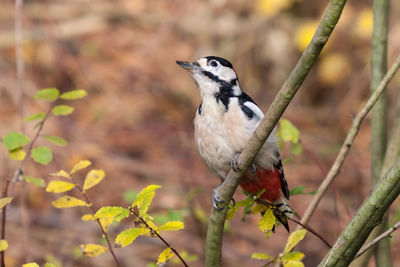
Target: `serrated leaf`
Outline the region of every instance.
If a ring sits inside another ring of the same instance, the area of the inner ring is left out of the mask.
[[[74,111],[74,107],[73,107],[66,105],[57,105],[51,110],[54,115],[59,116],[65,116],[70,114]]]
[[[259,222],[259,229],[264,232],[272,230],[273,227],[275,223],[275,217],[271,209],[267,209]]]
[[[131,228],[126,230],[125,230],[118,234],[118,235],[116,238],[115,243],[117,246],[124,247],[132,243],[138,236],[142,235],[146,235],[150,233],[150,230],[146,228]]]
[[[55,88],[48,88],[40,90],[35,94],[34,98],[37,99],[39,99],[51,102],[57,99],[57,98],[59,94],[59,90]]]
[[[105,218],[114,217],[120,214],[125,210],[128,210],[124,208],[116,206],[106,206],[101,208],[94,214],[95,218]]]
[[[108,232],[109,227],[112,223],[113,221],[113,217],[103,217],[105,218],[100,218],[99,221],[102,226],[103,230],[106,232]]]
[[[281,257],[282,260],[297,261],[299,261],[303,259],[305,255],[306,254],[300,253],[302,252],[292,251],[294,252],[290,252]]]
[[[47,147],[43,146],[42,146],[32,149],[31,156],[35,162],[37,162],[43,165],[46,165],[51,162],[53,158],[51,150]]]
[[[84,245],[80,245],[80,247],[84,256],[89,257],[96,257],[101,255],[108,250],[107,249],[107,248],[103,246],[96,244],[88,244]]]
[[[302,240],[307,232],[305,229],[301,229],[301,230],[294,231],[294,232],[290,234],[283,253],[286,254],[289,252]]]
[[[65,146],[69,143],[64,139],[60,137],[56,136],[46,135],[41,136],[50,142],[58,146],[64,147]]]
[[[33,184],[38,187],[44,187],[46,183],[45,183],[44,179],[40,178],[33,177],[31,176],[25,175],[23,176],[26,181]]]
[[[22,267],[38,267],[40,266],[36,263],[32,262],[31,263],[27,263],[22,265]]]
[[[105,172],[102,170],[91,170],[87,175],[84,182],[83,189],[85,191],[89,189],[99,183],[103,180],[105,176]]]
[[[263,253],[253,253],[251,256],[252,259],[265,260],[271,260],[275,258],[267,254]]]
[[[5,206],[11,202],[13,198],[11,197],[3,197],[5,198],[1,198],[0,201],[0,209],[4,208]]]
[[[8,243],[5,239],[1,239],[0,242],[0,251],[5,251],[8,247]]]
[[[70,173],[71,174],[72,174],[91,165],[91,162],[87,160],[83,160],[83,161],[78,162],[72,169]]]
[[[279,129],[277,134],[283,141],[287,142],[298,143],[300,134],[298,129],[289,121],[285,119],[281,119]]]
[[[184,223],[180,221],[170,221],[157,228],[157,231],[175,231],[179,230],[184,229]]]
[[[56,200],[51,202],[52,205],[57,208],[66,208],[80,206],[89,206],[89,204],[82,200],[78,199],[74,197],[68,196],[62,196]]]
[[[24,118],[24,122],[29,122],[40,119],[44,118],[46,114],[42,112],[41,113],[37,113],[26,117]]]
[[[66,92],[62,94],[61,94],[60,98],[67,100],[71,100],[80,99],[86,96],[87,94],[87,92],[86,91],[81,89],[76,89],[78,90],[74,90]]]
[[[143,217],[145,215],[146,215],[148,209],[155,195],[155,190],[161,187],[162,186],[156,185],[149,185],[140,192],[138,194],[136,199],[133,204],[132,202],[132,207],[137,206],[139,210],[139,215]]]
[[[67,192],[68,191],[72,189],[76,186],[75,184],[63,181],[57,180],[52,180],[54,181],[50,181],[46,188],[46,192],[59,193]]]
[[[284,261],[282,262],[284,267],[304,267],[304,264],[300,261]]]
[[[166,262],[174,256],[174,255],[171,249],[170,248],[166,248],[166,249],[162,251],[158,258],[157,264],[161,264]]]
[[[25,150],[21,148],[17,148],[17,149],[10,151],[9,152],[9,158],[12,160],[22,161],[26,156],[26,154]]]
[[[91,214],[86,214],[82,216],[81,219],[83,221],[93,221],[97,219]]]
[[[62,177],[67,178],[71,178],[70,174],[63,170],[61,170],[58,172],[49,174],[49,176]]]
[[[3,137],[2,142],[4,146],[7,150],[11,151],[24,146],[28,144],[29,142],[29,138],[25,135],[22,133],[14,132],[10,132]]]

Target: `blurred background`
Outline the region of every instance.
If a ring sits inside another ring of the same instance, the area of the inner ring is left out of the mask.
[[[150,213],[160,222],[173,218],[185,222],[185,230],[163,234],[178,251],[186,250],[193,260],[189,266],[203,266],[205,229],[211,206],[211,193],[220,182],[208,170],[198,155],[193,139],[193,120],[200,98],[196,85],[185,71],[175,64],[175,60],[195,60],[206,55],[219,55],[232,62],[240,78],[241,86],[265,111],[308,43],[328,1],[308,0],[259,0],[255,1],[227,0],[190,1],[178,0],[96,0],[40,1],[26,0],[23,9],[23,27],[25,72],[24,87],[25,97],[24,108],[27,115],[47,110],[47,103],[33,99],[35,91],[55,86],[62,92],[74,89],[85,89],[89,93],[86,98],[73,103],[75,110],[71,117],[50,117],[42,133],[62,136],[70,143],[64,148],[53,147],[54,159],[50,165],[43,167],[28,161],[24,169],[26,174],[50,180],[46,174],[63,169],[69,169],[81,159],[90,159],[95,167],[106,170],[106,179],[88,193],[96,209],[103,205],[127,205],[134,194],[151,183],[164,186],[157,191]],[[291,155],[289,146],[282,147],[282,157],[287,160],[284,167],[290,188],[305,186],[305,193],[317,189],[335,157],[354,116],[369,96],[369,82],[370,40],[372,29],[371,1],[350,1],[345,8],[339,23],[318,61],[284,115],[298,127],[304,151],[298,156]],[[8,209],[7,239],[9,243],[6,266],[17,266],[29,261],[44,263],[46,259],[68,266],[114,266],[109,252],[91,259],[82,258],[79,244],[101,242],[101,234],[96,223],[80,221],[86,208],[56,209],[49,204],[56,197],[30,184],[18,184],[15,190],[15,199]],[[311,219],[310,225],[332,244],[370,191],[369,123],[366,119],[339,176]],[[17,84],[14,33],[14,1],[5,0],[0,3],[0,137],[11,131],[20,131],[21,119]],[[247,216],[243,223],[238,215],[228,224],[224,238],[223,255],[224,266],[261,266],[262,262],[249,258],[254,251],[277,255],[283,248],[289,234],[281,227],[267,239],[257,227],[259,216]],[[144,237],[125,248],[115,249],[123,266],[145,266],[156,261],[158,254],[165,248],[159,240]],[[329,249],[310,233],[296,249],[306,254],[305,266],[315,266]],[[396,20],[400,11],[400,2],[392,0],[389,40],[389,64],[400,51],[400,21]],[[7,150],[0,148],[0,175],[2,183],[13,175],[18,163],[8,159]],[[400,81],[399,74],[388,88],[388,109],[391,122]],[[312,198],[309,193],[291,197],[290,204],[301,216]],[[400,236],[395,232],[393,252],[394,266],[400,266]],[[111,226],[110,235],[112,239],[122,230],[132,226],[132,221]],[[32,138],[35,123],[27,123],[24,130]],[[391,210],[390,222],[397,216],[396,203]],[[240,189],[235,194],[236,200],[245,199]]]

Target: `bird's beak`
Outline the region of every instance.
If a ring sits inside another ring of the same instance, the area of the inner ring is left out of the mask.
[[[192,73],[193,73],[200,67],[198,63],[196,62],[177,61],[176,62],[176,63],[186,70]]]

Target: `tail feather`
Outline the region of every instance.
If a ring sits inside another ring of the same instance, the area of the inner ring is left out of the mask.
[[[277,208],[278,209],[273,211],[274,215],[279,222],[282,223],[282,224],[289,233],[290,231],[290,230],[288,222],[288,218],[292,218],[293,216],[293,212],[289,205],[282,199],[277,203],[275,203],[275,205]]]

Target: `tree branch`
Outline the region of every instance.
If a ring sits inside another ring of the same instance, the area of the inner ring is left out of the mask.
[[[309,72],[327,41],[340,17],[341,13],[347,0],[331,0],[311,41],[296,65],[278,93],[265,116],[249,141],[245,149],[243,150],[238,159],[239,172],[230,171],[227,177],[220,187],[219,190],[218,198],[223,200],[223,209],[219,211],[213,208],[210,217],[208,227],[206,249],[206,266],[211,267],[222,266],[221,255],[223,228],[229,203],[240,181],[240,179],[252,162],[265,141],[271,133],[285,110]]]
[[[364,106],[359,112],[354,119],[351,127],[335,161],[331,168],[318,189],[318,190],[312,201],[306,210],[301,221],[303,224],[307,224],[316,208],[323,196],[326,192],[329,186],[333,180],[337,175],[348,153],[359,130],[360,125],[365,117],[379,98],[379,97],[383,92],[386,88],[387,85],[396,73],[400,66],[400,55],[395,61],[389,71],[379,85],[376,91],[373,93]]]

